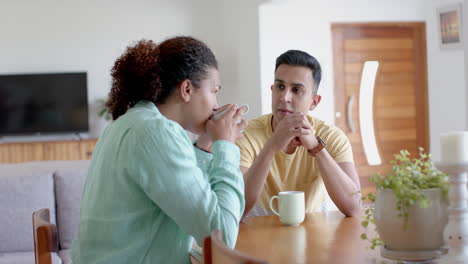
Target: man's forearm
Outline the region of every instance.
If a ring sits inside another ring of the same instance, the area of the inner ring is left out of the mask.
[[[275,153],[267,144],[265,146],[253,162],[251,167],[244,173],[245,189],[245,207],[244,216],[253,208],[261,193],[263,189],[267,176],[269,172],[272,161],[274,157]]]
[[[325,149],[316,155],[319,171],[321,172],[324,183],[328,193],[333,201],[341,212],[348,216],[355,216],[359,214],[361,201],[358,192],[360,189],[359,179],[355,171],[353,163],[346,164],[341,166],[332,158],[328,152]]]

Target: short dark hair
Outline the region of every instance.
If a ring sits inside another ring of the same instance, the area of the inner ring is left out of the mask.
[[[297,50],[289,50],[282,54],[276,59],[275,72],[281,64],[284,64],[294,66],[303,66],[308,68],[312,71],[313,75],[313,79],[316,85],[315,92],[317,92],[319,85],[321,81],[321,68],[320,64],[316,58],[309,54],[303,51]]]
[[[202,42],[191,37],[183,36],[168,39],[157,45],[153,41],[142,39],[132,46],[127,47],[126,51],[117,59],[111,71],[112,81],[112,86],[107,105],[114,121],[141,100],[146,100],[155,103],[164,103],[174,90],[175,87],[185,80],[190,80],[195,88],[199,88],[201,80],[206,77],[207,72],[210,67],[217,69],[218,67],[217,61],[212,51]]]

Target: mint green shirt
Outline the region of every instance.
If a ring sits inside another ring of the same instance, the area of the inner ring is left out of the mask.
[[[225,235],[225,240],[230,247],[234,247],[237,237],[240,219],[244,210],[244,183],[239,167],[240,157],[238,147],[228,141],[217,141],[213,143],[213,154],[206,153],[194,147],[183,128],[179,124],[164,117],[152,102],[141,101],[108,126],[99,140],[94,152],[82,194],[79,231],[77,240],[73,242],[71,255],[74,264],[107,263],[111,264],[126,263],[189,263],[189,254],[194,237],[201,246],[204,238],[214,229],[221,230]]]

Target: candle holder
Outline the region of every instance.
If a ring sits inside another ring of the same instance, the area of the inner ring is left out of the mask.
[[[446,244],[449,248],[448,254],[440,259],[440,263],[460,264],[467,263],[468,259],[468,215],[467,200],[468,196],[467,183],[468,162],[458,163],[437,162],[435,167],[448,174],[449,180],[449,216],[448,223],[444,231],[444,239]]]

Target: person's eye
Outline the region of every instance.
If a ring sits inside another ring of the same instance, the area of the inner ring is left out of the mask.
[[[298,94],[302,93],[302,89],[300,88],[294,88],[293,91],[294,93]]]
[[[285,88],[284,85],[280,84],[278,84],[276,85],[277,89],[280,89],[281,90]]]

